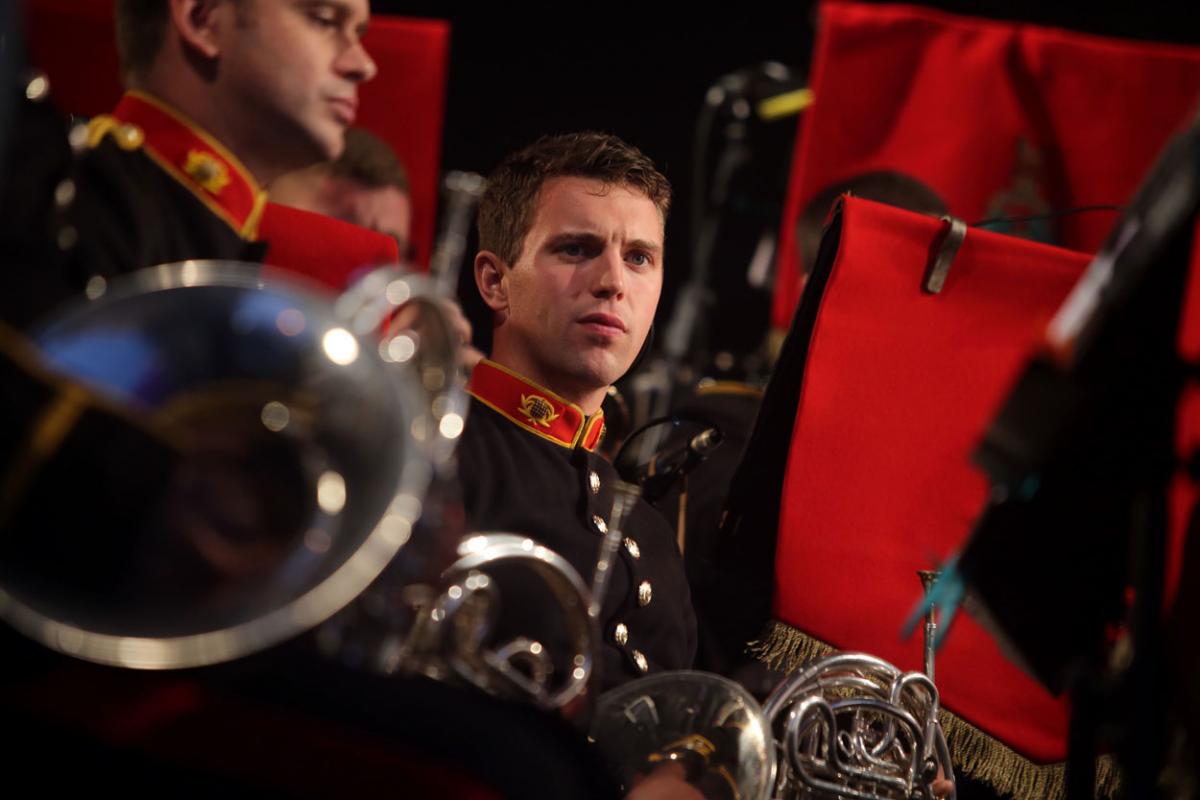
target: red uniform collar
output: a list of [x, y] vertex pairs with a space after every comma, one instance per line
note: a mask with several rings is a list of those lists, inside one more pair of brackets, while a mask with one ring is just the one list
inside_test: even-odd
[[599, 444], [604, 434], [604, 420], [603, 409], [588, 417], [579, 406], [564, 399], [553, 392], [530, 381], [497, 363], [484, 359], [473, 369], [468, 388], [469, 393], [478, 400], [529, 432], [568, 448], [579, 446], [593, 452]]
[[134, 90], [125, 94], [111, 114], [95, 118], [90, 125], [90, 142], [94, 147], [110, 132], [121, 147], [131, 150], [141, 147], [170, 175], [196, 195], [211, 211], [224, 220], [245, 240], [257, 239], [259, 221], [267, 195], [233, 153], [183, 114], [150, 95]]

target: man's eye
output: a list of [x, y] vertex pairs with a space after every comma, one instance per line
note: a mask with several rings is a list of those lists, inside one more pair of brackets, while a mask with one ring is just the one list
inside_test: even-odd
[[567, 243], [560, 246], [559, 252], [568, 257], [575, 258], [581, 257], [585, 255], [585, 249], [583, 245], [578, 243]]
[[339, 20], [335, 11], [328, 9], [314, 9], [309, 14], [310, 20], [319, 27], [328, 28], [336, 28], [339, 24]]
[[648, 253], [637, 251], [626, 256], [626, 260], [636, 266], [649, 266], [653, 261]]

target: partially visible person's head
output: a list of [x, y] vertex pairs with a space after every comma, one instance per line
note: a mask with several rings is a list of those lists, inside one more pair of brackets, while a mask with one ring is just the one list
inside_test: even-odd
[[167, 28], [170, 17], [169, 0], [116, 0], [114, 8], [116, 43], [122, 73], [126, 81], [134, 84], [150, 70], [161, 49], [167, 34]]
[[115, 15], [118, 48], [126, 85], [152, 92], [207, 128], [266, 182], [281, 172], [337, 157], [342, 152], [345, 129], [354, 122], [358, 107], [357, 86], [375, 75], [376, 67], [360, 42], [370, 17], [368, 0], [116, 0]]
[[393, 236], [397, 241], [402, 255], [409, 250], [412, 210], [408, 177], [403, 164], [388, 144], [363, 128], [349, 128], [346, 133], [346, 146], [340, 158], [282, 176], [270, 185], [271, 199], [283, 204], [331, 216]]
[[662, 286], [665, 220], [670, 201], [670, 184], [643, 153], [614, 136], [589, 132], [546, 137], [505, 159], [491, 177], [479, 211], [480, 250], [475, 259], [476, 281], [484, 301], [494, 313], [493, 358], [592, 411], [598, 408], [606, 388], [629, 369], [650, 330]]

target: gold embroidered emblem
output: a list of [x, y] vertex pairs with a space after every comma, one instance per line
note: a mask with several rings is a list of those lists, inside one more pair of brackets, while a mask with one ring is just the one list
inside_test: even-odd
[[527, 417], [531, 423], [548, 428], [553, 421], [559, 418], [562, 413], [555, 413], [554, 408], [550, 401], [543, 397], [535, 394], [527, 395], [522, 394], [519, 409]]
[[217, 195], [231, 182], [225, 165], [208, 153], [196, 150], [190, 150], [187, 155], [187, 160], [184, 166], [185, 173], [195, 180], [200, 186], [213, 195]]

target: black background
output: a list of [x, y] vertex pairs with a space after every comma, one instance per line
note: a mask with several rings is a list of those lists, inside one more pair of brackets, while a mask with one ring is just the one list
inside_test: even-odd
[[[628, 5], [506, 2], [489, 5], [372, 0], [373, 12], [444, 19], [452, 26], [442, 168], [488, 172], [504, 154], [548, 133], [596, 128], [617, 134], [651, 156], [675, 186], [675, 203], [667, 230], [667, 266], [658, 327], [669, 314], [674, 290], [688, 274], [691, 255], [688, 215], [691, 202], [693, 140], [706, 89], [725, 73], [770, 59], [791, 66], [801, 78], [807, 72], [814, 31], [814, 4], [746, 2], [710, 5]], [[1077, 4], [943, 1], [923, 4], [972, 16], [1025, 21], [1116, 37], [1193, 44], [1200, 43], [1200, 28], [1188, 3]], [[788, 171], [795, 126], [794, 118], [767, 126], [752, 137], [759, 188], [756, 215], [778, 217], [778, 204]], [[722, 315], [744, 318], [753, 338], [761, 331], [757, 318], [766, 313], [767, 298], [740, 297], [737, 310], [723, 305]], [[478, 329], [484, 317], [470, 286], [464, 283], [460, 294]], [[733, 261], [718, 259], [717, 268], [733, 269]]]

